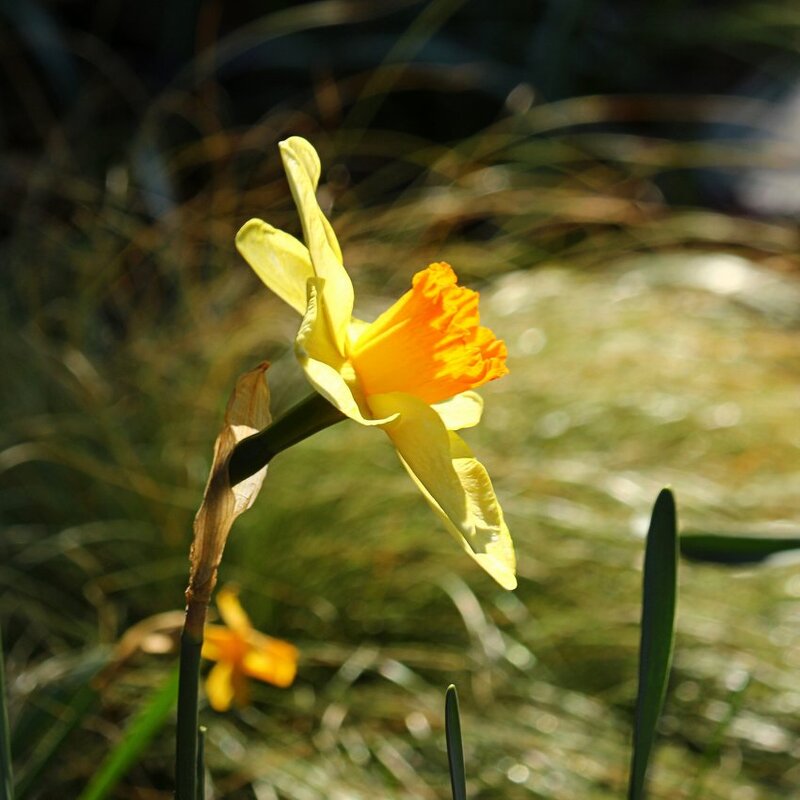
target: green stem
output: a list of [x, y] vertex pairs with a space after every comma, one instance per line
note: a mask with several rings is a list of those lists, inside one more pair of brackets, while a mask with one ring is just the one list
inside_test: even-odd
[[4, 661], [2, 643], [2, 636], [0, 631], [0, 799], [5, 800], [13, 800], [14, 794], [11, 756], [10, 733], [6, 702], [6, 695]]
[[233, 486], [262, 469], [276, 455], [289, 447], [330, 426], [344, 419], [345, 415], [319, 394], [313, 394], [293, 407], [284, 415], [264, 430], [241, 441], [235, 448], [230, 458], [228, 467], [230, 483]]
[[176, 741], [176, 765], [175, 769], [176, 789], [176, 800], [196, 800], [197, 792], [199, 668], [207, 604], [190, 600], [187, 606], [184, 628], [181, 636]]
[[197, 765], [197, 800], [205, 800], [205, 741], [207, 730], [205, 726], [198, 727], [198, 742]]

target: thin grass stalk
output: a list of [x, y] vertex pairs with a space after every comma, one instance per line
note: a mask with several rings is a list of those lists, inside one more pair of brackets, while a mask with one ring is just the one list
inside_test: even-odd
[[48, 766], [57, 756], [61, 748], [70, 736], [81, 724], [93, 706], [97, 704], [99, 697], [97, 690], [92, 682], [84, 685], [65, 703], [63, 711], [50, 727], [45, 735], [38, 741], [34, 752], [30, 754], [17, 772], [15, 787], [18, 798], [27, 798]]
[[197, 800], [198, 751], [198, 738], [199, 734], [198, 713], [199, 671], [207, 604], [190, 598], [187, 605], [185, 622], [181, 637], [176, 738], [176, 763], [175, 768], [176, 800]]
[[1, 800], [13, 800], [14, 796], [13, 777], [11, 757], [11, 742], [6, 701], [6, 688], [4, 664], [4, 657], [2, 643], [2, 633], [0, 629], [0, 793]]
[[[110, 797], [122, 779], [137, 762], [148, 745], [164, 726], [175, 708], [178, 678], [178, 670], [174, 669], [162, 685], [157, 687], [148, 698], [144, 700], [126, 723], [122, 736], [106, 755], [102, 762], [94, 771], [90, 779], [76, 800], [105, 800]], [[106, 674], [113, 677], [113, 669]]]

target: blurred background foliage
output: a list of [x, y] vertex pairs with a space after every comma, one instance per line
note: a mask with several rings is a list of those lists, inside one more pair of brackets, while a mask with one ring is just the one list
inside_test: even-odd
[[[307, 393], [289, 352], [297, 319], [261, 286], [232, 248], [235, 231], [251, 215], [300, 232], [275, 147], [288, 134], [304, 135], [319, 149], [325, 167], [320, 195], [343, 243], [362, 317], [374, 315], [405, 290], [413, 272], [433, 260], [448, 260], [483, 296], [484, 319], [509, 343], [511, 375], [486, 389], [486, 420], [468, 436], [492, 473], [519, 548], [520, 589], [501, 592], [464, 557], [426, 508], [381, 437], [341, 424], [276, 459], [257, 506], [237, 523], [222, 567], [259, 628], [297, 643], [303, 653], [298, 680], [290, 691], [256, 686], [253, 706], [225, 716], [206, 710], [207, 758], [218, 797], [261, 799], [448, 797], [441, 697], [449, 682], [459, 685], [471, 797], [611, 798], [623, 793], [635, 682], [641, 541], [652, 500], [665, 482], [675, 489], [684, 530], [797, 535], [798, 435], [798, 96], [800, 10], [793, 2], [486, 2], [482, 0], [265, 2], [2, 0], [0, 4], [0, 242], [3, 381], [0, 385], [0, 598], [21, 798], [76, 797], [143, 700], [167, 679], [173, 662], [169, 618], [128, 635], [122, 663], [115, 648], [133, 624], [181, 607], [189, 539], [221, 414], [236, 375], [268, 358], [276, 413]], [[653, 797], [782, 798], [798, 787], [800, 577], [785, 558], [760, 571], [683, 566], [675, 668], [654, 775]], [[169, 724], [112, 794], [120, 798], [169, 798], [172, 732]]]

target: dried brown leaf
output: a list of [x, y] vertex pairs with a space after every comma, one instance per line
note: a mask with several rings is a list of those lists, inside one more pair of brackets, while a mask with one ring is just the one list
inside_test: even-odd
[[266, 467], [232, 487], [229, 482], [228, 460], [236, 444], [269, 425], [271, 419], [269, 411], [270, 395], [265, 373], [269, 365], [265, 361], [256, 368], [242, 375], [237, 381], [226, 410], [223, 427], [215, 443], [213, 460], [203, 500], [194, 521], [194, 537], [190, 556], [191, 566], [187, 598], [190, 602], [208, 603], [216, 581], [217, 572], [227, 538], [234, 521], [238, 516], [251, 507], [260, 490], [267, 471]]

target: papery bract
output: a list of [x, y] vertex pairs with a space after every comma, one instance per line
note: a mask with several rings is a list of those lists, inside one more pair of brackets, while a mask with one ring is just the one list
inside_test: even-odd
[[194, 535], [190, 557], [191, 565], [187, 599], [203, 606], [208, 603], [216, 581], [217, 571], [228, 535], [235, 519], [252, 506], [261, 488], [267, 471], [266, 467], [232, 487], [228, 475], [228, 460], [236, 444], [269, 424], [271, 420], [269, 409], [270, 395], [266, 379], [268, 365], [265, 361], [255, 369], [240, 376], [228, 403], [222, 428], [215, 442], [213, 459], [203, 499], [194, 521]]

